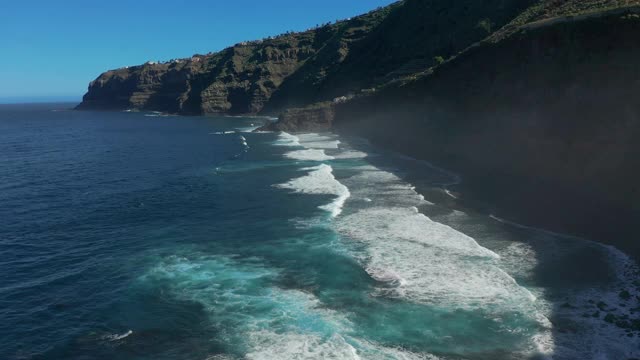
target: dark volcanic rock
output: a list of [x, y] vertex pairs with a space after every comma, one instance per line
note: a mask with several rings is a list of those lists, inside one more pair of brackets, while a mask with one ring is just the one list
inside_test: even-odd
[[[92, 82], [79, 109], [141, 109], [187, 114], [281, 114], [279, 122], [266, 125], [263, 130], [296, 132], [335, 129], [367, 138], [398, 151], [433, 162], [463, 174], [466, 198], [483, 205], [483, 209], [515, 221], [599, 240], [640, 256], [640, 244], [634, 234], [640, 219], [640, 71], [640, 0], [431, 0], [405, 0], [355, 18], [306, 31], [236, 45], [219, 52], [161, 64], [148, 64], [105, 72]], [[350, 101], [332, 103], [332, 99], [344, 97]]]
[[487, 204], [490, 211], [519, 222], [594, 239], [615, 245], [640, 258], [640, 243], [636, 238], [636, 228], [640, 218], [640, 104], [640, 47], [636, 44], [640, 34], [640, 18], [633, 13], [554, 22], [534, 29], [523, 29], [495, 42], [488, 41], [474, 47], [430, 72], [411, 81], [382, 89], [371, 96], [361, 97], [337, 107], [334, 126], [419, 158], [426, 159], [458, 172], [465, 178], [464, 184], [474, 200]]
[[274, 131], [297, 132], [321, 132], [331, 129], [335, 113], [333, 103], [320, 103], [304, 108], [290, 109], [281, 114], [277, 122], [270, 123], [256, 130], [257, 131]]
[[294, 86], [288, 86], [292, 93], [285, 91], [279, 93], [293, 100], [302, 105], [311, 103], [321, 96], [315, 91], [329, 74], [341, 63], [345, 55], [385, 19], [388, 13], [399, 7], [401, 2], [346, 21], [324, 25], [308, 31], [286, 34], [262, 40], [240, 43], [216, 53], [195, 55], [191, 58], [175, 60], [165, 63], [152, 63], [109, 71], [102, 74], [90, 84], [89, 89], [78, 109], [128, 109], [151, 110], [185, 114], [235, 114], [280, 113], [289, 103], [283, 103], [265, 108], [275, 93], [294, 74], [298, 73], [308, 80], [312, 78], [315, 85], [307, 90]]
[[288, 108], [301, 107], [372, 88], [423, 70], [437, 63], [436, 58], [449, 57], [487, 36], [488, 31], [477, 26], [479, 21], [488, 17], [496, 28], [504, 25], [537, 0], [468, 0], [452, 2], [448, 0], [404, 0], [357, 17], [303, 32], [286, 34], [272, 38], [237, 44], [219, 52], [159, 64], [153, 63], [105, 72], [92, 82], [79, 109], [129, 109], [152, 110], [186, 114], [277, 114]]

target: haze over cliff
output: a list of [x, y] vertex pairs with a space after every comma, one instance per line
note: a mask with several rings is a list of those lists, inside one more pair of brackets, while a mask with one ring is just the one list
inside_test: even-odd
[[150, 110], [184, 114], [281, 114], [280, 121], [266, 127], [270, 130], [301, 131], [333, 130], [354, 133], [407, 154], [432, 161], [463, 174], [477, 201], [524, 222], [612, 243], [638, 256], [640, 248], [633, 235], [635, 224], [640, 217], [639, 164], [640, 106], [640, 50], [636, 42], [640, 35], [640, 0], [463, 0], [405, 0], [354, 18], [305, 31], [235, 45], [219, 52], [160, 64], [152, 63], [105, 72], [92, 82], [79, 109]]

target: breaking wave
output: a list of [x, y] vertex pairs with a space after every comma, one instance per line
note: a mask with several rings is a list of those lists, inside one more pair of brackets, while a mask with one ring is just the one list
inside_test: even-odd
[[350, 196], [349, 189], [334, 178], [332, 166], [323, 164], [316, 167], [306, 168], [303, 170], [311, 170], [307, 175], [276, 186], [280, 188], [292, 190], [297, 193], [323, 195], [334, 195], [337, 197], [332, 203], [319, 207], [329, 212], [334, 217], [340, 215], [345, 202]]
[[221, 342], [233, 353], [233, 349], [243, 349], [242, 358], [261, 360], [266, 359], [346, 359], [438, 359], [428, 354], [415, 354], [409, 351], [391, 348], [354, 336], [354, 325], [343, 313], [325, 308], [317, 297], [308, 292], [284, 289], [275, 285], [274, 281], [280, 274], [278, 270], [268, 268], [256, 261], [244, 262], [225, 256], [208, 256], [200, 254], [191, 254], [187, 256], [172, 256], [163, 259], [138, 280], [143, 286], [154, 286], [166, 289], [167, 296], [200, 304], [209, 316], [209, 321], [218, 328], [229, 329], [215, 340]]

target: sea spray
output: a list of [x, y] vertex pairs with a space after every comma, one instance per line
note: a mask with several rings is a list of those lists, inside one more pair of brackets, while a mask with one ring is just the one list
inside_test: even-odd
[[297, 193], [323, 195], [335, 195], [337, 198], [330, 204], [324, 205], [319, 208], [330, 212], [332, 217], [340, 215], [345, 202], [350, 196], [349, 189], [337, 180], [333, 175], [333, 170], [330, 165], [322, 164], [316, 167], [305, 168], [309, 173], [302, 177], [293, 179], [286, 183], [274, 186], [279, 188], [292, 190]]

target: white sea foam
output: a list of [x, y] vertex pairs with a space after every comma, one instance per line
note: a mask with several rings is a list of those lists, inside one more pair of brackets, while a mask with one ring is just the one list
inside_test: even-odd
[[496, 254], [478, 245], [473, 239], [446, 226], [432, 221], [428, 218], [412, 209], [400, 208], [372, 208], [359, 211], [341, 218], [338, 222], [337, 228], [344, 235], [367, 246], [367, 253], [360, 259], [370, 274], [379, 280], [393, 281], [399, 285], [390, 292], [386, 288], [382, 289], [385, 295], [402, 297], [416, 302], [435, 304], [447, 304], [460, 308], [480, 308], [489, 309], [493, 307], [495, 311], [530, 306], [535, 299], [531, 293], [522, 287], [498, 266]]
[[[310, 133], [294, 135], [285, 132], [281, 132], [274, 144], [278, 146], [301, 147], [305, 149], [294, 151], [285, 154], [285, 157], [298, 160], [325, 161], [337, 159], [362, 159], [371, 155], [364, 152], [347, 149], [340, 149], [341, 142], [335, 135], [329, 134], [320, 134]], [[330, 155], [326, 154], [325, 150], [331, 151]]]
[[458, 199], [458, 197], [452, 193], [449, 189], [445, 189], [444, 192], [449, 196], [454, 199]]
[[315, 133], [308, 133], [304, 134], [298, 134], [299, 141], [301, 145], [307, 148], [318, 149], [338, 149], [340, 142], [335, 136], [314, 134]]
[[153, 112], [145, 114], [144, 116], [149, 117], [168, 117], [173, 116], [173, 115], [166, 113], [155, 111], [153, 111]]
[[219, 131], [221, 132], [216, 132], [208, 133], [211, 135], [219, 135], [234, 134], [237, 132], [235, 131]]
[[116, 341], [121, 340], [133, 334], [133, 332], [132, 330], [128, 330], [128, 331], [122, 334], [113, 334], [104, 336], [103, 338], [110, 341]]
[[237, 132], [247, 133], [251, 133], [255, 130], [261, 127], [260, 125], [256, 126], [255, 124], [250, 124], [250, 126], [237, 128], [236, 129]]
[[378, 280], [395, 282], [399, 285], [392, 293], [418, 302], [435, 303], [451, 303], [462, 308], [487, 305], [514, 306], [520, 301], [525, 304], [534, 302], [534, 296], [500, 268], [498, 254], [479, 245], [474, 239], [447, 226], [436, 222], [418, 212], [416, 206], [425, 204], [424, 198], [411, 186], [392, 173], [373, 166], [361, 166], [359, 174], [344, 180], [355, 197], [371, 200], [373, 207], [366, 207], [339, 219], [336, 225], [339, 232], [351, 239], [366, 244], [367, 252], [361, 258], [368, 272]]
[[230, 347], [248, 349], [243, 358], [259, 360], [266, 359], [292, 360], [297, 359], [319, 360], [324, 359], [381, 359], [437, 359], [427, 354], [416, 354], [398, 349], [387, 348], [353, 336], [353, 325], [345, 314], [323, 307], [319, 299], [310, 293], [294, 290], [281, 289], [272, 285], [271, 280], [278, 275], [278, 270], [262, 268], [258, 263], [240, 263], [229, 257], [192, 255], [188, 257], [172, 256], [161, 261], [139, 280], [145, 282], [158, 282], [165, 285], [167, 296], [200, 304], [209, 315], [212, 323], [227, 330], [217, 338]]
[[[523, 358], [535, 354], [549, 359], [554, 354], [562, 358], [597, 358], [610, 359], [638, 357], [639, 349], [631, 349], [625, 332], [600, 319], [584, 318], [583, 314], [594, 306], [589, 300], [605, 299], [608, 304], [616, 304], [619, 300], [618, 292], [622, 289], [630, 290], [633, 299], [640, 295], [630, 284], [631, 280], [623, 280], [609, 290], [595, 289], [569, 297], [573, 307], [558, 310], [558, 304], [548, 303], [544, 288], [525, 288], [517, 283], [513, 276], [532, 278], [537, 265], [537, 255], [530, 245], [520, 242], [514, 242], [505, 234], [494, 234], [503, 239], [483, 239], [495, 252], [482, 246], [474, 239], [419, 212], [417, 207], [432, 205], [409, 184], [391, 171], [370, 165], [352, 166], [350, 162], [337, 162], [333, 165], [360, 173], [338, 183], [358, 201], [352, 203], [354, 208], [334, 221], [335, 228], [346, 240], [359, 244], [352, 253], [372, 278], [380, 283], [372, 295], [396, 298], [439, 307], [477, 311], [494, 315], [497, 320], [514, 313], [530, 322], [521, 328], [510, 329], [515, 332], [530, 331], [530, 326], [536, 326], [537, 332], [530, 337], [530, 343], [522, 351]], [[305, 134], [298, 137], [284, 133], [279, 136], [278, 145], [305, 147], [319, 161], [342, 159], [365, 159], [368, 154], [348, 149], [348, 144], [342, 144], [332, 135]], [[309, 175], [279, 186], [301, 193], [316, 194], [333, 194], [339, 197], [335, 203], [339, 215], [348, 196], [341, 200], [338, 185], [311, 185], [321, 183], [328, 184], [335, 180], [331, 170], [315, 167], [307, 169]], [[318, 351], [349, 359], [348, 347], [339, 346], [341, 340], [321, 341], [314, 337], [302, 337], [288, 340], [300, 345], [292, 346], [300, 358], [310, 352]], [[633, 262], [612, 247], [609, 251], [612, 264], [623, 264], [616, 267], [619, 279], [629, 279]], [[577, 332], [552, 332], [553, 326], [548, 319], [550, 315], [565, 316], [573, 322], [582, 324]], [[456, 197], [445, 187], [461, 182], [458, 176], [428, 163], [408, 158], [442, 174], [443, 182], [433, 183], [444, 187], [449, 196]], [[464, 223], [461, 228], [478, 230], [465, 213], [454, 211], [442, 216], [449, 223]], [[342, 337], [350, 345], [358, 349], [358, 355], [364, 358], [376, 358], [364, 355], [362, 341], [357, 347], [355, 340]], [[552, 241], [546, 249], [564, 245]], [[632, 300], [628, 308], [638, 307], [638, 300]], [[495, 229], [487, 228], [479, 230], [491, 235]], [[556, 237], [560, 235], [542, 231], [545, 236]], [[273, 355], [287, 350], [276, 347]], [[286, 340], [272, 339], [275, 344]], [[625, 309], [618, 309], [616, 314], [624, 313]], [[495, 219], [507, 224], [503, 219]]]
[[418, 211], [418, 206], [433, 205], [416, 192], [414, 187], [390, 171], [369, 165], [352, 168], [360, 173], [341, 181], [351, 190], [353, 198], [365, 200], [357, 203], [356, 210], [336, 219], [335, 228], [344, 238], [365, 246], [353, 253], [372, 278], [381, 283], [373, 295], [408, 300], [412, 302], [454, 309], [477, 310], [493, 314], [499, 318], [508, 313], [518, 313], [529, 318], [532, 324], [537, 324], [541, 330], [531, 345], [531, 353], [551, 354], [553, 349], [552, 325], [538, 309], [536, 298], [529, 290], [519, 285], [502, 267], [500, 255], [482, 246], [474, 239], [446, 225], [436, 222]]
[[334, 334], [330, 336], [321, 336], [313, 334], [286, 333], [282, 334], [271, 331], [260, 331], [249, 334], [249, 339], [254, 348], [246, 355], [246, 359], [259, 360], [270, 360], [274, 359], [293, 360], [318, 360], [322, 359], [345, 360], [358, 360], [362, 359], [373, 360], [439, 360], [436, 356], [424, 353], [420, 354], [400, 349], [386, 347], [346, 335]]
[[362, 199], [368, 202], [375, 200], [393, 206], [403, 206], [410, 207], [419, 206], [432, 203], [426, 201], [422, 195], [416, 192], [414, 186], [404, 181], [396, 175], [390, 172], [371, 165], [362, 165], [351, 169], [360, 171], [359, 173], [343, 181], [347, 187], [352, 188], [352, 195], [356, 198]]
[[338, 197], [332, 203], [319, 207], [329, 212], [335, 217], [341, 214], [343, 205], [350, 196], [349, 189], [337, 180], [333, 175], [333, 170], [331, 166], [323, 164], [316, 167], [308, 168], [304, 170], [311, 170], [307, 175], [276, 186], [280, 188], [293, 190], [297, 193], [310, 194], [319, 194], [334, 195]]
[[286, 132], [281, 132], [278, 134], [278, 138], [274, 143], [274, 145], [281, 146], [299, 147], [301, 145], [299, 141], [300, 140], [297, 136], [290, 134]]
[[332, 160], [335, 158], [328, 155], [323, 150], [319, 149], [305, 149], [303, 150], [297, 150], [285, 153], [284, 156], [288, 158], [297, 160], [306, 161], [323, 161]]
[[352, 346], [340, 335], [335, 335], [327, 339], [317, 335], [300, 334], [292, 333], [280, 334], [269, 331], [260, 331], [249, 334], [249, 338], [253, 348], [246, 356], [247, 359], [258, 360], [287, 359], [315, 359], [356, 360], [360, 359], [356, 349]]
[[334, 155], [331, 155], [336, 159], [363, 159], [371, 156], [372, 155], [364, 152], [353, 150], [346, 150]]
[[[612, 271], [613, 279], [607, 286], [601, 286], [579, 291], [568, 290], [561, 300], [563, 304], [546, 303], [546, 312], [563, 321], [571, 323], [571, 331], [557, 331], [556, 336], [555, 356], [562, 359], [568, 358], [617, 359], [636, 358], [640, 356], [640, 348], [633, 346], [626, 332], [614, 324], [604, 321], [605, 314], [613, 314], [616, 318], [635, 317], [631, 309], [640, 307], [640, 292], [634, 284], [640, 273], [636, 263], [624, 253], [614, 247], [584, 239], [561, 234], [516, 223], [491, 215], [491, 218], [503, 224], [529, 231], [548, 254], [574, 257], [573, 253], [579, 253], [580, 249], [590, 248], [603, 254]], [[620, 297], [621, 290], [629, 292], [629, 299], [625, 300]], [[601, 302], [606, 305], [603, 311], [595, 305]]]
[[246, 138], [243, 136], [239, 136], [240, 143], [245, 147], [248, 148], [248, 146]]

